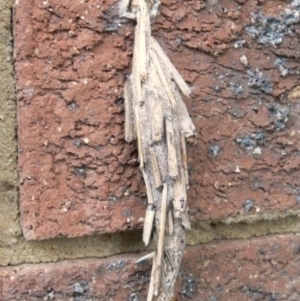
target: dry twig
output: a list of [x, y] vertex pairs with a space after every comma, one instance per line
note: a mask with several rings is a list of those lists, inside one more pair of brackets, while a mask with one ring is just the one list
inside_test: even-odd
[[182, 99], [181, 93], [188, 97], [191, 92], [188, 86], [155, 39], [151, 35], [150, 16], [156, 16], [159, 2], [145, 2], [145, 0], [132, 0], [130, 5], [129, 0], [123, 0], [123, 4], [131, 6], [127, 10], [121, 9], [124, 16], [136, 20], [132, 73], [126, 83], [124, 91], [125, 105], [125, 135], [126, 141], [130, 142], [137, 139], [140, 167], [142, 171], [146, 186], [148, 201], [148, 206], [146, 212], [143, 237], [143, 241], [148, 245], [153, 231], [156, 243], [155, 252], [149, 256], [153, 261], [150, 283], [148, 292], [147, 301], [151, 301], [155, 298], [159, 301], [172, 301], [174, 296], [174, 288], [185, 246], [185, 229], [190, 227], [187, 213], [188, 209], [186, 195], [186, 190], [188, 185], [187, 160], [185, 138], [194, 134], [195, 128]]

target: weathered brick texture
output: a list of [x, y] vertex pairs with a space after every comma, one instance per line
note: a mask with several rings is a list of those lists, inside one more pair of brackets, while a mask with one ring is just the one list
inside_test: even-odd
[[130, 40], [125, 33], [131, 36], [131, 28], [124, 27], [122, 35], [105, 32], [105, 23], [110, 22], [108, 12], [114, 1], [101, 2], [93, 1], [81, 3], [72, 1], [26, 1], [19, 1], [15, 8], [15, 47], [19, 121], [19, 148], [20, 190], [22, 222], [25, 238], [38, 239], [63, 235], [78, 236], [95, 232], [111, 232], [129, 229], [138, 225], [139, 218], [143, 216], [144, 201], [135, 156], [135, 146], [123, 143], [123, 107], [121, 101], [124, 73], [130, 62]]
[[[15, 51], [19, 120], [19, 151], [21, 218], [24, 235], [29, 239], [41, 239], [58, 236], [80, 236], [97, 232], [110, 232], [140, 227], [145, 205], [144, 187], [137, 167], [135, 146], [124, 143], [122, 92], [125, 78], [130, 71], [133, 31], [132, 24], [121, 24], [117, 14], [117, 5], [113, 0], [102, 2], [92, 0], [87, 2], [22, 0], [15, 6]], [[192, 221], [203, 219], [218, 219], [298, 209], [300, 205], [299, 158], [300, 143], [299, 102], [299, 25], [296, 20], [300, 7], [290, 6], [288, 1], [220, 1], [208, 9], [203, 1], [163, 1], [160, 15], [153, 25], [153, 33], [193, 89], [193, 96], [187, 105], [199, 134], [190, 141], [188, 149], [190, 180], [189, 199]]]
[[[300, 259], [300, 235], [280, 235], [244, 240], [221, 241], [187, 248], [178, 281], [177, 290], [177, 301], [195, 300], [208, 301], [298, 301], [300, 297], [300, 273], [299, 269]], [[56, 263], [0, 268], [0, 281], [2, 290], [0, 296], [2, 301], [38, 301], [42, 300], [71, 301], [139, 301], [144, 300], [150, 273], [150, 265], [146, 263], [137, 265], [133, 263], [139, 255], [125, 255], [104, 259], [90, 259], [63, 261]]]

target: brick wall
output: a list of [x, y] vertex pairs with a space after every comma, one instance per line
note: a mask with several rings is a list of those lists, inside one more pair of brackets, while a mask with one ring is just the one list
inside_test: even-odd
[[[149, 279], [149, 264], [135, 265], [134, 261], [145, 251], [141, 241], [141, 227], [146, 203], [145, 188], [137, 166], [136, 146], [124, 142], [124, 110], [122, 97], [124, 82], [130, 71], [134, 24], [119, 22], [117, 1], [58, 1], [18, 0], [15, 5], [11, 24], [12, 1], [1, 1], [0, 6], [0, 163], [2, 167], [0, 178], [0, 300], [143, 300]], [[299, 112], [300, 108], [299, 65], [299, 23], [300, 3], [296, 1], [164, 1], [160, 8], [160, 15], [153, 25], [153, 33], [192, 89], [194, 94], [186, 103], [197, 129], [197, 136], [188, 141], [190, 187], [188, 196], [193, 230], [188, 233], [188, 244], [178, 281], [177, 300], [299, 300], [298, 270], [300, 225], [298, 216], [300, 207], [299, 156]]]

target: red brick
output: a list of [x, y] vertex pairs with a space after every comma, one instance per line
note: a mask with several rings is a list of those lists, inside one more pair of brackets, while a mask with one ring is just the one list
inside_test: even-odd
[[[223, 241], [202, 246], [195, 246], [188, 249], [184, 260], [182, 264], [182, 268], [179, 286], [182, 294], [184, 289], [187, 291], [178, 300], [188, 300], [189, 294], [193, 300], [218, 301], [247, 301], [251, 300], [280, 301], [297, 301], [300, 297], [299, 280], [300, 272], [297, 267], [300, 260], [300, 235], [278, 235], [245, 240]], [[188, 290], [193, 287], [194, 291]], [[194, 286], [188, 283], [196, 284]]]
[[[300, 255], [300, 235], [278, 235], [244, 240], [238, 240], [214, 242], [206, 245], [199, 245], [187, 248], [182, 265], [176, 289], [176, 301], [192, 300], [215, 301], [247, 301], [251, 300], [278, 301], [298, 301], [300, 297], [300, 273], [299, 269]], [[150, 265], [147, 263], [135, 265], [134, 261], [140, 255], [124, 255], [103, 259], [90, 259], [63, 261], [56, 263], [17, 266], [4, 268], [0, 268], [1, 300], [6, 301], [40, 301], [44, 300], [77, 301], [87, 300], [92, 301], [124, 300], [133, 301], [144, 300], [150, 273]]]
[[[135, 146], [124, 143], [122, 92], [125, 77], [130, 71], [133, 31], [132, 23], [118, 26], [117, 7], [113, 0], [103, 2], [92, 0], [87, 2], [22, 0], [16, 6], [14, 19], [15, 34], [16, 75], [18, 98], [19, 131], [20, 207], [23, 232], [27, 239], [42, 239], [58, 236], [79, 236], [95, 233], [111, 232], [139, 227], [145, 204], [144, 186], [137, 168]], [[299, 98], [291, 99], [286, 97], [297, 84], [296, 70], [299, 65], [299, 54], [293, 50], [299, 47], [297, 35], [284, 35], [282, 43], [275, 46], [260, 44], [245, 31], [251, 24], [250, 12], [256, 13], [260, 10], [267, 16], [280, 16], [287, 4], [282, 1], [264, 1], [263, 5], [254, 1], [221, 1], [208, 9], [197, 3], [165, 0], [161, 8], [161, 14], [153, 25], [153, 33], [193, 89], [193, 98], [187, 105], [199, 133], [188, 146], [190, 177], [189, 199], [192, 221], [200, 219], [217, 219], [234, 216], [299, 209], [299, 151], [300, 147]], [[283, 65], [290, 72], [282, 77], [280, 67], [274, 63], [278, 57], [285, 57]], [[242, 54], [248, 58], [248, 68], [240, 63]], [[244, 41], [244, 46], [235, 48], [236, 41]], [[262, 79], [255, 73], [257, 69], [262, 72]]]
[[[16, 70], [19, 118], [19, 151], [21, 215], [22, 225], [25, 237], [29, 239], [40, 239], [64, 235], [79, 236], [96, 232], [112, 232], [134, 228], [140, 225], [138, 221], [144, 214], [144, 189], [137, 167], [134, 145], [124, 144], [123, 133], [123, 106], [118, 102], [122, 96], [123, 78], [130, 63], [131, 41], [126, 36], [105, 32], [104, 27], [109, 20], [103, 19], [115, 11], [104, 12], [111, 8], [113, 1], [99, 4], [99, 0], [76, 4], [72, 1], [24, 1], [19, 2], [15, 9]], [[130, 31], [133, 27], [127, 27], [126, 31]]]

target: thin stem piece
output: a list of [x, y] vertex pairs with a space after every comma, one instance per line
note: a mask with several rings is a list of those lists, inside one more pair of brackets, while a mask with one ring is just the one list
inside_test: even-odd
[[132, 97], [132, 79], [130, 75], [127, 80], [125, 84], [124, 90], [124, 94], [125, 114], [125, 138], [126, 142], [131, 142], [136, 139], [136, 135], [135, 130], [133, 123], [133, 116]]
[[168, 116], [165, 121], [166, 127], [167, 145], [168, 153], [168, 157], [169, 177], [172, 179], [176, 179], [178, 176], [178, 164], [176, 151], [176, 147], [174, 134], [173, 123]]
[[176, 101], [171, 88], [160, 64], [160, 62], [159, 62], [155, 52], [154, 51], [150, 51], [150, 56], [153, 63], [155, 67], [162, 84], [165, 90], [172, 105], [173, 106], [175, 107], [176, 105]]
[[164, 183], [163, 187], [161, 205], [160, 220], [160, 224], [158, 238], [157, 252], [156, 265], [155, 275], [154, 290], [154, 295], [157, 296], [158, 294], [160, 281], [162, 262], [165, 233], [166, 216], [167, 204], [168, 192], [168, 188], [167, 183]]
[[171, 74], [171, 76], [174, 80], [178, 86], [181, 92], [188, 97], [190, 96], [191, 92], [190, 88], [188, 86], [184, 80], [175, 67], [164, 52], [161, 47], [158, 43], [156, 39], [153, 37], [151, 37], [150, 40], [151, 45], [157, 54], [157, 57], [158, 55], [160, 61], [165, 65], [165, 69]]
[[161, 175], [160, 172], [158, 163], [157, 158], [155, 151], [153, 147], [151, 147], [149, 148], [151, 163], [153, 171], [154, 181], [155, 179], [155, 185], [157, 189], [161, 187], [162, 185]]

